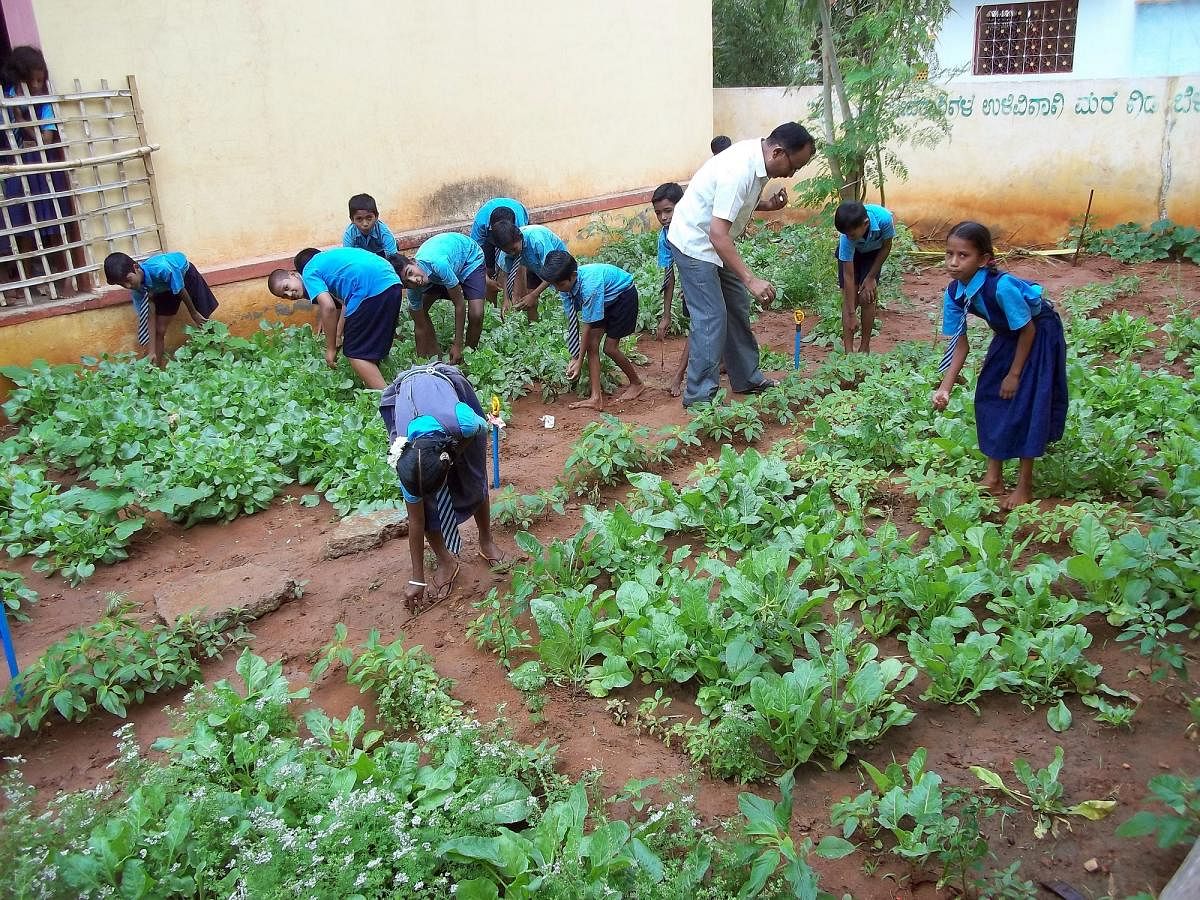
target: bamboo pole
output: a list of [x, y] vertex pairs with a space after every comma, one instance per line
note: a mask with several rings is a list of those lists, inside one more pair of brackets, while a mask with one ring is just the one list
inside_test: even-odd
[[145, 157], [149, 168], [149, 154], [160, 149], [159, 144], [148, 144], [123, 151], [86, 158], [68, 159], [58, 163], [18, 164], [8, 164], [0, 165], [0, 175], [10, 176], [43, 173], [72, 168], [83, 168], [107, 164], [139, 157]]
[[1080, 233], [1078, 241], [1071, 263], [1073, 267], [1077, 265], [1078, 256], [1081, 250], [1090, 216], [1090, 212], [1095, 192], [1093, 187], [1089, 193], [1089, 198], [1083, 221], [1081, 225]]
[[[152, 160], [149, 154], [144, 154], [144, 161], [145, 166], [149, 179], [149, 189], [152, 209], [155, 222], [160, 250], [165, 250], [167, 246], [166, 236], [161, 213], [161, 208]], [[143, 117], [136, 77], [132, 75], [127, 75], [133, 115], [139, 138], [143, 146], [149, 145]], [[157, 145], [150, 145], [155, 149], [159, 149]]]

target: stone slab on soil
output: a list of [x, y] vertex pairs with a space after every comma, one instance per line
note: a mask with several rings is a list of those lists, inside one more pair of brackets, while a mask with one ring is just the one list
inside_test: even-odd
[[258, 618], [298, 595], [299, 582], [291, 576], [279, 570], [254, 564], [245, 564], [218, 572], [197, 574], [176, 582], [154, 594], [157, 613], [168, 625], [174, 625], [177, 619], [187, 614], [210, 621], [232, 610], [245, 608], [252, 618]]
[[327, 542], [324, 551], [325, 559], [332, 559], [376, 548], [388, 540], [407, 535], [408, 529], [407, 511], [403, 509], [391, 509], [347, 517], [337, 526]]

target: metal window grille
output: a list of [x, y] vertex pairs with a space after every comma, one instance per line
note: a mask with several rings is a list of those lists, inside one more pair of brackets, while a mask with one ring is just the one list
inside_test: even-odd
[[1025, 2], [978, 6], [976, 12], [976, 41], [973, 71], [976, 75], [1071, 72], [1073, 67], [1077, 19], [1077, 2]]
[[150, 153], [158, 148], [147, 140], [135, 79], [130, 75], [124, 88], [113, 89], [102, 79], [98, 89], [85, 89], [77, 78], [71, 92], [36, 96], [0, 97], [0, 276], [0, 306], [44, 303], [95, 292], [104, 280], [99, 271], [106, 253], [119, 250], [140, 258], [163, 249], [161, 218]]

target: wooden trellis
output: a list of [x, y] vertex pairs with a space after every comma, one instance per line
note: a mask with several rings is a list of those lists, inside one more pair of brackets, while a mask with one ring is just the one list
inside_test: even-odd
[[127, 76], [125, 88], [113, 89], [102, 79], [97, 90], [85, 90], [77, 78], [72, 93], [0, 98], [0, 181], [4, 182], [0, 205], [0, 305], [44, 303], [95, 291], [103, 281], [101, 266], [107, 253], [120, 249], [139, 259], [163, 249], [162, 221], [150, 154], [158, 147], [148, 142], [135, 77]]

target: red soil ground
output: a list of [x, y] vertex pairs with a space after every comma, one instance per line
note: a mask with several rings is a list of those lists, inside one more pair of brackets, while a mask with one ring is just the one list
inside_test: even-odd
[[[101, 569], [77, 589], [30, 572], [27, 559], [13, 564], [42, 598], [13, 629], [21, 665], [32, 663], [50, 643], [102, 614], [108, 592], [127, 593], [151, 617], [155, 590], [185, 576], [255, 561], [308, 580], [302, 596], [252, 624], [252, 650], [268, 659], [284, 659], [285, 673], [297, 686], [306, 681], [315, 652], [330, 639], [335, 624], [343, 621], [356, 641], [375, 628], [388, 640], [402, 634], [431, 651], [441, 674], [457, 681], [456, 695], [488, 719], [502, 706], [521, 740], [557, 744], [562, 771], [575, 775], [599, 766], [606, 787], [615, 791], [630, 778], [694, 776], [687, 755], [613, 721], [602, 700], [552, 690], [541, 723], [531, 725], [520, 695], [508, 685], [497, 659], [464, 638], [474, 614], [470, 604], [506, 579], [491, 574], [475, 554], [473, 523], [464, 527], [463, 566], [452, 598], [412, 620], [405, 611], [400, 595], [409, 576], [406, 543], [395, 540], [374, 551], [331, 561], [322, 559], [322, 548], [337, 519], [327, 503], [308, 510], [294, 501], [306, 490], [296, 488], [259, 515], [186, 529], [164, 521], [138, 535], [128, 561]], [[1025, 879], [1068, 882], [1089, 897], [1121, 896], [1162, 887], [1184, 856], [1184, 848], [1160, 852], [1150, 841], [1115, 838], [1114, 827], [1142, 806], [1147, 779], [1164, 771], [1194, 773], [1200, 769], [1196, 745], [1187, 739], [1186, 686], [1150, 684], [1145, 660], [1114, 642], [1114, 632], [1093, 628], [1096, 639], [1088, 656], [1104, 665], [1105, 682], [1143, 697], [1132, 732], [1099, 726], [1078, 700], [1070, 700], [1076, 723], [1063, 735], [1049, 730], [1043, 711], [1029, 712], [1015, 697], [989, 695], [978, 717], [968, 709], [919, 701], [920, 679], [906, 692], [917, 718], [860, 755], [880, 767], [923, 746], [929, 749], [928, 766], [954, 785], [976, 785], [967, 767], [980, 764], [1006, 775], [1018, 755], [1044, 767], [1058, 744], [1067, 752], [1062, 780], [1069, 803], [1099, 797], [1119, 800], [1118, 811], [1102, 823], [1078, 822], [1055, 838], [1035, 839], [1026, 814], [986, 826], [991, 846], [1004, 865], [1019, 857]], [[0, 747], [4, 755], [23, 755], [25, 776], [44, 793], [90, 787], [108, 777], [107, 765], [116, 757], [116, 718], [102, 713], [79, 725], [60, 724]], [[563, 398], [548, 406], [532, 395], [516, 403], [503, 447], [503, 480], [525, 493], [551, 485], [592, 413], [568, 410]], [[1194, 307], [1200, 297], [1200, 279], [1193, 265], [1161, 264], [1129, 267], [1107, 260], [1087, 259], [1077, 269], [1059, 261], [1017, 260], [1009, 270], [1044, 284], [1051, 296], [1073, 286], [1132, 272], [1142, 275], [1142, 292], [1119, 305], [1162, 324], [1172, 302]], [[866, 898], [940, 897], [929, 873], [914, 870], [895, 857], [859, 852], [837, 862], [816, 860], [825, 890]], [[905, 277], [905, 292], [912, 300], [882, 313], [883, 329], [872, 346], [883, 351], [903, 340], [929, 339], [946, 277], [939, 265]], [[862, 789], [853, 759], [841, 772], [823, 772], [812, 764], [798, 771], [793, 829], [797, 837], [829, 834], [829, 805]], [[653, 387], [634, 403], [610, 409], [625, 419], [656, 427], [686, 421], [684, 410], [664, 389], [682, 340], [668, 341], [665, 372], [653, 340], [643, 339], [644, 377]], [[182, 701], [181, 689], [130, 710], [140, 744], [146, 749], [168, 729], [164, 707]], [[695, 775], [700, 813], [709, 818], [737, 815], [738, 786]], [[311, 703], [341, 717], [355, 704], [369, 708], [370, 702], [335, 674], [313, 688]], [[762, 344], [790, 355], [794, 330], [789, 314], [767, 312], [755, 326]], [[581, 524], [577, 506], [538, 525], [533, 530], [542, 541], [573, 534]], [[206, 681], [233, 675], [236, 651], [204, 666]], [[909, 526], [912, 500], [898, 491], [889, 503], [898, 526]], [[679, 482], [694, 464], [717, 450], [708, 444], [668, 474]], [[805, 361], [810, 370], [828, 351], [806, 347]], [[764, 447], [793, 429], [772, 428], [760, 444]], [[543, 430], [538, 419], [547, 412], [557, 417], [555, 430]], [[1142, 365], [1157, 365], [1162, 354], [1150, 350]], [[503, 547], [515, 550], [511, 534], [499, 532]], [[770, 784], [749, 788], [771, 796], [776, 789]], [[1100, 868], [1089, 874], [1083, 864], [1094, 858]], [[613, 489], [605, 501], [624, 495]]]

